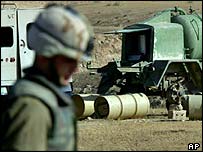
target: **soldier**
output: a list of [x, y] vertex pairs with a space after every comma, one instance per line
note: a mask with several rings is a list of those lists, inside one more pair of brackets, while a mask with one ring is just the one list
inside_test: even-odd
[[77, 125], [74, 110], [74, 106], [70, 98], [69, 98], [61, 91], [61, 87], [67, 85], [71, 76], [76, 69], [78, 64], [78, 62], [90, 59], [90, 54], [93, 47], [93, 31], [87, 19], [87, 18], [72, 8], [54, 4], [50, 4], [39, 15], [28, 31], [28, 44], [36, 53], [35, 60], [33, 66], [24, 70], [26, 75], [15, 83], [14, 87], [9, 92], [8, 99], [0, 118], [0, 150], [66, 150], [70, 151], [77, 150], [77, 133], [76, 127]]

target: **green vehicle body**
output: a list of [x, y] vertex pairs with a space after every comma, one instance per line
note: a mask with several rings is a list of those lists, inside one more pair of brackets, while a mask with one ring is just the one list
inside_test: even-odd
[[116, 94], [135, 93], [142, 92], [149, 96], [152, 95], [158, 95], [164, 98], [166, 98], [169, 104], [178, 102], [181, 97], [186, 94], [201, 94], [202, 90], [202, 15], [197, 13], [190, 8], [188, 13], [182, 9], [175, 7], [159, 12], [152, 17], [139, 23], [128, 26], [121, 30], [110, 32], [106, 32], [106, 34], [122, 34], [122, 46], [121, 59], [120, 61], [110, 62], [105, 66], [97, 69], [97, 72], [102, 74], [103, 76], [99, 85], [97, 94], [108, 94], [111, 87], [115, 85], [119, 87], [120, 91]]

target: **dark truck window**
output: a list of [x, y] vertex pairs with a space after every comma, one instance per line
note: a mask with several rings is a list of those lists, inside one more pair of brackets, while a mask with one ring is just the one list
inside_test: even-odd
[[[141, 61], [147, 61], [149, 62], [153, 60], [153, 43], [154, 39], [153, 38], [154, 36], [153, 27], [152, 27], [148, 25], [136, 24], [125, 28], [125, 30], [130, 30], [127, 32], [123, 33], [122, 46], [122, 59], [123, 65], [132, 64], [134, 64]], [[133, 30], [134, 28], [134, 32]], [[130, 31], [131, 30], [133, 31]]]
[[1, 47], [11, 47], [13, 44], [13, 29], [10, 27], [1, 27]]
[[146, 35], [138, 33], [134, 32], [136, 33], [132, 33], [126, 34], [126, 48], [127, 60], [131, 61], [138, 60], [142, 57], [141, 56], [145, 55], [146, 53]]

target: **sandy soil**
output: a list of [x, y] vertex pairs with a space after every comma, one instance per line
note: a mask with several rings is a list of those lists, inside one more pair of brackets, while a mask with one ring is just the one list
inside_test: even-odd
[[79, 136], [78, 145], [79, 150], [86, 151], [84, 150], [90, 151], [94, 150], [99, 151], [161, 151], [188, 151], [188, 143], [201, 143], [200, 148], [197, 149], [202, 151], [202, 121], [169, 121], [165, 119], [158, 119], [138, 119], [116, 120], [106, 120], [102, 119], [100, 120], [96, 120], [80, 121], [78, 126], [78, 132]]
[[[202, 121], [169, 121], [166, 116], [167, 114], [166, 109], [162, 109], [157, 113], [155, 112], [155, 116], [150, 116], [140, 119], [115, 120], [93, 119], [78, 120], [78, 150], [86, 150], [93, 151], [91, 150], [101, 151], [105, 150], [130, 151], [170, 151], [168, 150], [177, 151], [184, 151], [188, 150], [188, 143], [199, 143], [201, 147], [197, 149], [202, 151]], [[125, 26], [138, 22], [151, 16], [156, 12], [171, 7], [178, 6], [188, 10], [190, 5], [200, 13], [202, 13], [202, 2], [200, 1], [143, 1], [131, 1], [127, 2], [123, 1], [71, 1], [51, 1], [54, 2], [68, 4], [73, 6], [88, 17], [94, 27], [95, 33], [95, 47], [93, 53], [93, 65], [97, 67], [105, 65], [114, 58], [120, 58], [120, 51], [121, 41], [120, 37], [103, 35], [102, 32], [123, 28]], [[91, 88], [88, 93], [92, 93], [96, 92], [97, 86], [101, 77], [96, 75], [90, 77], [85, 68], [85, 63], [81, 63], [79, 72], [74, 75], [74, 88], [75, 93], [81, 92], [88, 84]], [[19, 8], [42, 7], [49, 1], [19, 1], [14, 1]], [[162, 116], [156, 116], [158, 114], [166, 114]], [[154, 108], [150, 110], [153, 113]]]

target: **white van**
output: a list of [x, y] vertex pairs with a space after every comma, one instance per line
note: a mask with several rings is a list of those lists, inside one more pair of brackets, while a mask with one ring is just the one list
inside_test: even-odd
[[15, 4], [13, 3], [1, 3], [1, 95], [5, 95], [8, 93], [9, 87], [13, 85], [17, 79], [21, 78], [24, 74], [22, 70], [27, 67], [28, 67], [32, 64], [34, 60], [35, 52], [31, 50], [27, 44], [27, 32], [29, 28], [29, 27], [43, 8], [37, 8], [21, 9], [17, 8]]

